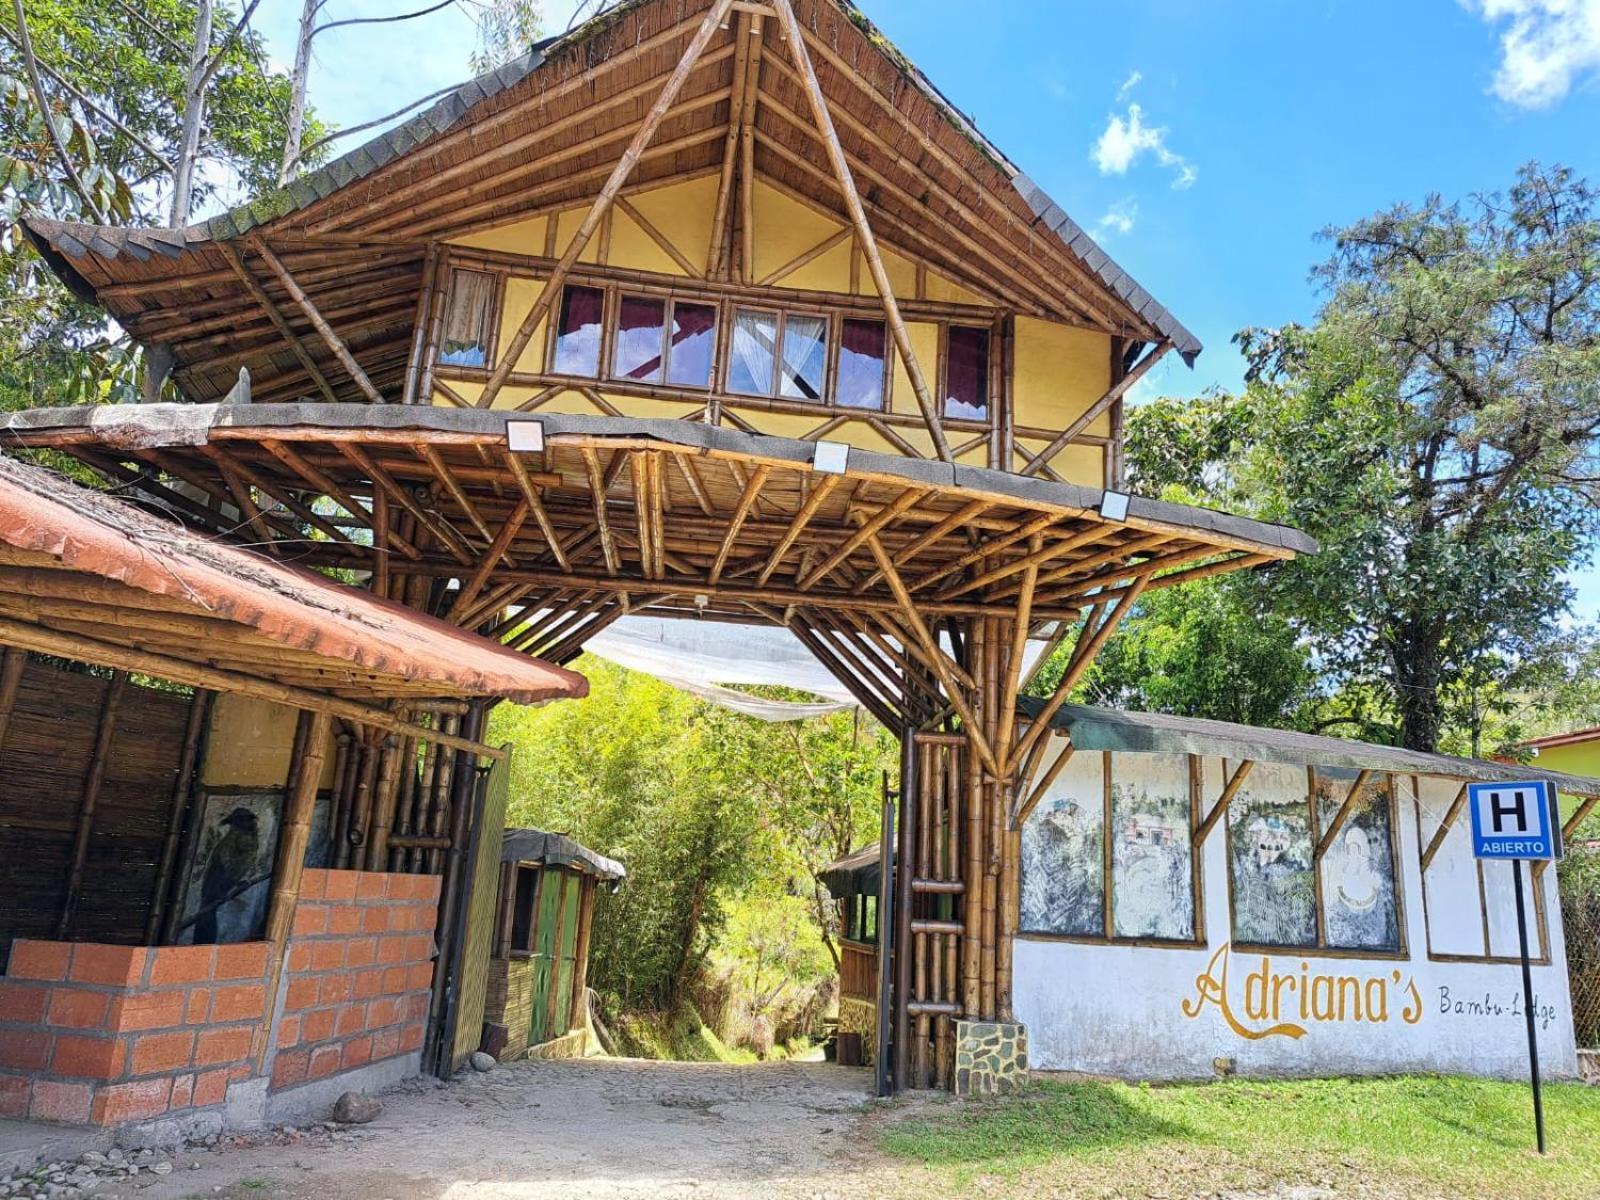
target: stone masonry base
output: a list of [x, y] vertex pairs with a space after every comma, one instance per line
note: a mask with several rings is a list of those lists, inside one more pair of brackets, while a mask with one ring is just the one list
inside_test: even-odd
[[955, 1026], [954, 1092], [958, 1095], [984, 1095], [1006, 1093], [1025, 1086], [1029, 1076], [1026, 1026], [1015, 1022], [980, 1022], [957, 1020]]

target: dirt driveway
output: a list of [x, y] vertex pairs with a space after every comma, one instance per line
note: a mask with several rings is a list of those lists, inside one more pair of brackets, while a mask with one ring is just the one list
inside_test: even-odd
[[177, 1200], [184, 1198], [304, 1197], [319, 1200], [586, 1200], [591, 1197], [649, 1198], [844, 1197], [883, 1193], [866, 1179], [887, 1169], [857, 1130], [871, 1083], [870, 1072], [817, 1063], [781, 1063], [733, 1066], [598, 1059], [579, 1062], [522, 1062], [467, 1075], [447, 1085], [417, 1080], [384, 1094], [384, 1114], [353, 1138], [271, 1137], [263, 1144], [174, 1154], [175, 1172], [165, 1176], [145, 1176], [94, 1192], [97, 1198], [117, 1191], [126, 1200]]

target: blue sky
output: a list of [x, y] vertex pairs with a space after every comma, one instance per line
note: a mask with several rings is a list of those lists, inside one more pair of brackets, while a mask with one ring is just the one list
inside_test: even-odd
[[[1123, 0], [1115, 5], [1036, 0], [859, 0], [866, 12], [986, 134], [1201, 338], [1208, 348], [1192, 372], [1171, 356], [1144, 383], [1146, 393], [1184, 394], [1240, 383], [1241, 362], [1228, 340], [1241, 327], [1311, 319], [1318, 304], [1307, 271], [1323, 254], [1316, 231], [1434, 191], [1452, 198], [1505, 187], [1528, 159], [1564, 163], [1600, 183], [1600, 0]], [[334, 30], [319, 49], [311, 89], [312, 105], [342, 126], [364, 121], [465, 77], [476, 34], [470, 7], [457, 6], [413, 22]], [[256, 20], [276, 60], [291, 61], [299, 0], [266, 0]], [[425, 6], [420, 0], [327, 0], [328, 18], [385, 15]], [[1580, 575], [1579, 618], [1600, 617], [1600, 570]], [[574, 0], [547, 0], [547, 28], [565, 28]]]

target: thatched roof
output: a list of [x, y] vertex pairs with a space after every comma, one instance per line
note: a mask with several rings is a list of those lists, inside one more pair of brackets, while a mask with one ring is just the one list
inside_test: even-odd
[[[236, 210], [182, 230], [123, 229], [30, 219], [29, 233], [56, 271], [81, 295], [97, 300], [141, 341], [173, 346], [179, 383], [193, 401], [221, 398], [240, 364], [250, 368], [259, 398], [270, 400], [312, 394], [310, 378], [240, 280], [231, 259], [260, 237], [278, 253], [384, 394], [400, 390], [426, 243], [591, 200], [713, 0], [628, 0], [587, 24], [476, 80], [353, 151]], [[852, 5], [841, 0], [794, 0], [809, 49], [875, 228], [885, 245], [928, 262], [960, 283], [1011, 307], [1145, 341], [1166, 341], [1191, 361], [1201, 344], [936, 90]], [[754, 165], [760, 177], [805, 203], [842, 215], [839, 191], [825, 170], [790, 55], [775, 33], [766, 41], [755, 127]], [[717, 169], [730, 120], [734, 35], [731, 29], [711, 42], [629, 185], [643, 189]], [[299, 331], [309, 328], [274, 279], [256, 263], [252, 271]], [[314, 336], [305, 341], [338, 389], [350, 385]]]

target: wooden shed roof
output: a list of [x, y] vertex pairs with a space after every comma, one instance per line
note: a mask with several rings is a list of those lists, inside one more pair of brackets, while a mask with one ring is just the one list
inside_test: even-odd
[[[49, 262], [81, 295], [98, 301], [142, 342], [172, 345], [179, 381], [192, 400], [226, 395], [239, 365], [249, 366], [262, 400], [309, 394], [311, 380], [240, 277], [247, 270], [297, 327], [305, 326], [278, 280], [241, 262], [258, 243], [269, 243], [384, 394], [399, 393], [426, 243], [592, 200], [713, 0], [630, 0], [461, 89], [335, 161], [233, 211], [181, 230], [126, 229], [29, 219], [28, 231]], [[809, 52], [874, 228], [882, 244], [926, 261], [963, 285], [1010, 307], [1148, 342], [1168, 342], [1191, 362], [1201, 343], [988, 140], [846, 0], [794, 0]], [[760, 177], [803, 203], [839, 215], [844, 205], [811, 122], [794, 62], [775, 30], [765, 41], [758, 78], [752, 165]], [[702, 55], [634, 173], [630, 191], [717, 170], [732, 121], [736, 34], [731, 22]], [[326, 373], [338, 389], [349, 386], [328, 357]]]

